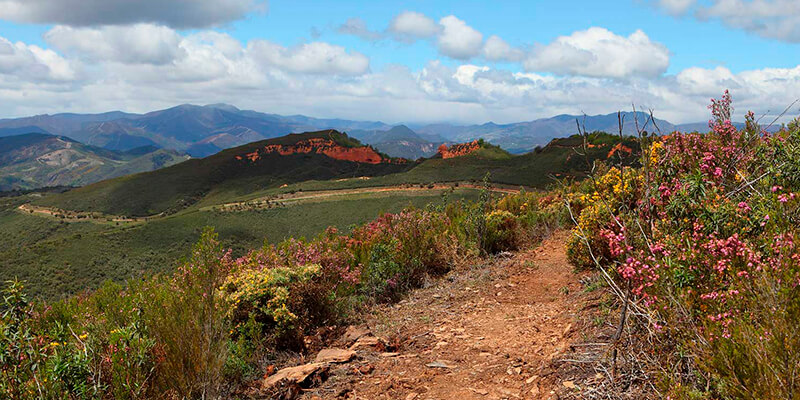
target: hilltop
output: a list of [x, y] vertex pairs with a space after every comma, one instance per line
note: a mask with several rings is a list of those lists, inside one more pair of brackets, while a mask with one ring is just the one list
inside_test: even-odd
[[67, 137], [36, 133], [30, 133], [0, 138], [0, 191], [33, 189], [48, 186], [81, 186], [102, 180], [145, 171], [150, 171], [187, 160], [189, 157], [171, 150], [160, 149], [154, 146], [143, 146], [124, 151], [116, 151], [85, 145]]

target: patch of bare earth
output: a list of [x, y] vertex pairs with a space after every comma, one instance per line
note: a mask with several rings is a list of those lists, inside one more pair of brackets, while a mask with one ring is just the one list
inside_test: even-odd
[[360, 327], [351, 327], [345, 335], [329, 345], [334, 348], [355, 350], [354, 358], [344, 363], [327, 363], [293, 395], [307, 399], [460, 399], [540, 399], [579, 398], [607, 378], [597, 374], [589, 363], [570, 361], [576, 356], [599, 356], [608, 349], [601, 343], [597, 349], [592, 342], [608, 340], [610, 324], [597, 322], [597, 309], [604, 291], [586, 291], [589, 275], [575, 273], [567, 261], [564, 247], [568, 232], [558, 232], [534, 249], [498, 256], [482, 265], [456, 271], [429, 287], [415, 291], [398, 304], [376, 308]]

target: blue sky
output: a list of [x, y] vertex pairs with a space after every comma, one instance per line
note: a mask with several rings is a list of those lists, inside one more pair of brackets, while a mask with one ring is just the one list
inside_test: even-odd
[[0, 117], [60, 112], [98, 112], [114, 109], [141, 112], [182, 103], [228, 103], [265, 112], [396, 122], [513, 122], [564, 113], [605, 113], [629, 108], [633, 102], [675, 122], [704, 120], [708, 98], [731, 88], [737, 108], [775, 115], [800, 95], [800, 3], [792, 0], [753, 0], [485, 1], [347, 1], [325, 2], [302, 0], [141, 0], [132, 7], [130, 0], [0, 0]]

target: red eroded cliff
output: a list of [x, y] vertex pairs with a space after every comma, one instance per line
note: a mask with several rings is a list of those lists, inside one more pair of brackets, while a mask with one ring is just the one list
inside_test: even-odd
[[438, 148], [438, 152], [442, 157], [444, 159], [452, 158], [467, 155], [481, 148], [480, 147], [479, 141], [475, 140], [467, 143], [455, 144], [449, 147], [443, 144]]
[[365, 146], [361, 147], [345, 147], [332, 140], [323, 138], [311, 138], [292, 144], [285, 145], [281, 144], [271, 144], [246, 155], [235, 157], [238, 159], [246, 158], [254, 162], [264, 155], [269, 154], [289, 155], [296, 154], [322, 154], [334, 159], [372, 164], [389, 163], [403, 163], [405, 160], [385, 158], [370, 147]]

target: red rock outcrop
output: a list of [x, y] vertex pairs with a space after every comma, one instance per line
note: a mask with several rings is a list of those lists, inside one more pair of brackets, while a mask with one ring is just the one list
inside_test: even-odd
[[370, 147], [366, 146], [358, 147], [345, 147], [332, 140], [323, 138], [311, 138], [287, 145], [277, 144], [271, 144], [243, 156], [235, 156], [240, 160], [246, 158], [253, 162], [258, 161], [263, 155], [270, 154], [277, 154], [285, 156], [295, 154], [322, 154], [334, 159], [341, 160], [372, 164], [389, 163], [402, 163], [406, 160], [385, 158]]
[[476, 140], [468, 143], [455, 144], [449, 147], [443, 144], [438, 148], [438, 152], [442, 157], [444, 159], [452, 158], [467, 155], [479, 149], [480, 149], [480, 143]]

